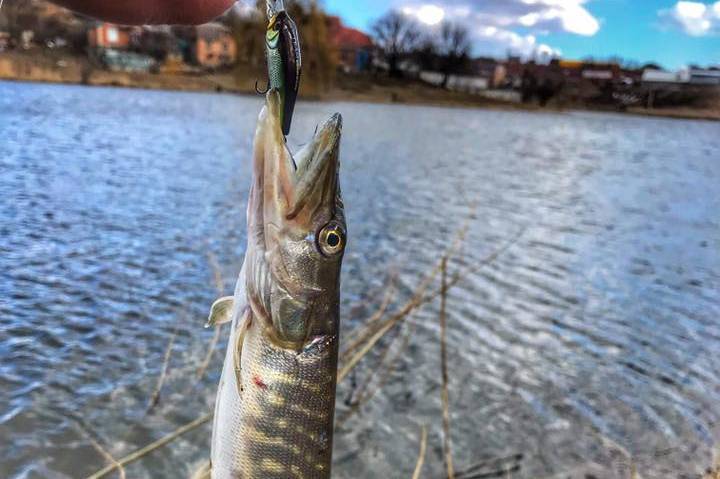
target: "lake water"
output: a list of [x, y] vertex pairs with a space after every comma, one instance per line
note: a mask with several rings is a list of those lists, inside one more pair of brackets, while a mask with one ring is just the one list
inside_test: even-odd
[[[462, 263], [451, 261], [450, 275], [463, 265], [477, 265], [520, 234], [516, 243], [459, 283], [447, 296], [451, 434], [456, 471], [471, 468], [465, 479], [501, 472], [502, 477], [628, 477], [633, 465], [643, 477], [698, 477], [712, 462], [720, 434], [720, 124], [589, 113], [532, 113], [339, 103], [300, 103], [290, 144], [297, 146], [328, 115], [339, 110], [345, 117], [341, 178], [348, 215], [350, 241], [343, 272], [343, 331], [352, 331], [377, 310], [391, 277], [398, 290], [391, 310], [403, 304], [470, 217], [462, 248]], [[196, 379], [214, 332], [202, 327], [210, 304], [218, 296], [212, 263], [219, 263], [224, 294], [232, 291], [245, 248], [245, 208], [250, 178], [251, 142], [261, 98], [14, 83], [0, 85], [0, 478], [84, 477], [106, 464], [93, 441], [118, 458], [211, 410], [225, 346], [224, 335], [204, 376]], [[443, 478], [438, 302], [425, 307], [374, 350], [339, 388], [334, 478], [409, 478], [417, 460], [421, 425], [428, 426], [428, 449], [423, 478]], [[206, 424], [126, 468], [131, 478], [183, 477], [209, 455], [210, 426]], [[147, 408], [171, 337], [175, 337], [159, 405], [147, 413]], [[380, 370], [367, 390], [377, 394], [358, 408], [350, 406], [374, 369]], [[389, 346], [388, 360], [377, 366]]]

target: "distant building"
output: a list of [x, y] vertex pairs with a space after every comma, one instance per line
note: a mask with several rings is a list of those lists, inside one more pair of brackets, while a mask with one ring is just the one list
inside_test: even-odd
[[109, 70], [113, 71], [136, 72], [150, 72], [156, 65], [155, 60], [150, 56], [134, 52], [111, 49], [105, 49], [100, 53], [99, 58]]
[[685, 82], [680, 72], [670, 72], [661, 70], [649, 69], [644, 69], [642, 76], [642, 80], [643, 84], [679, 84]]
[[556, 60], [550, 63], [554, 66], [557, 66], [565, 79], [570, 81], [575, 80], [577, 81], [581, 79], [583, 70], [584, 62], [575, 60], [571, 60], [559, 59], [561, 60]]
[[128, 50], [133, 43], [137, 43], [138, 39], [141, 34], [141, 29], [138, 27], [131, 27], [116, 25], [108, 23], [100, 23], [88, 31], [88, 40], [90, 48], [101, 49], [107, 49]]
[[328, 32], [331, 41], [337, 49], [339, 54], [339, 65], [342, 70], [346, 72], [358, 72], [368, 70], [372, 62], [373, 50], [374, 46], [371, 38], [366, 34], [359, 30], [344, 26], [340, 18], [335, 16], [330, 16], [328, 19]]
[[[473, 94], [478, 94], [483, 91], [488, 89], [489, 85], [489, 79], [476, 76], [450, 75], [447, 80], [446, 88], [451, 91], [455, 91]], [[440, 88], [445, 83], [445, 76], [443, 73], [430, 71], [420, 71], [419, 78], [424, 82]]]
[[93, 59], [112, 71], [139, 72], [148, 72], [153, 69], [156, 63], [152, 57], [138, 52], [140, 48], [143, 32], [141, 27], [122, 26], [109, 23], [98, 23], [88, 31], [88, 40], [90, 54]]
[[525, 66], [520, 57], [514, 56], [510, 56], [505, 63], [504, 82], [506, 87], [518, 88], [521, 84], [524, 72], [525, 72]]
[[0, 31], [0, 52], [7, 50], [11, 47], [11, 37], [10, 33], [2, 31]]
[[22, 30], [20, 37], [20, 44], [22, 49], [26, 50], [30, 49], [33, 45], [35, 36], [35, 32], [31, 30]]
[[674, 72], [670, 72], [661, 70], [645, 69], [642, 75], [642, 82], [646, 85], [676, 85], [711, 86], [720, 86], [720, 70], [714, 69], [685, 69]]
[[720, 86], [720, 70], [716, 69], [690, 69], [688, 72], [689, 79], [689, 83], [695, 85]]
[[507, 74], [507, 68], [494, 58], [481, 58], [483, 57], [471, 60], [471, 72], [477, 77], [484, 79], [488, 87], [495, 87], [502, 86]]
[[586, 64], [582, 69], [581, 75], [584, 79], [596, 81], [617, 81], [620, 77], [620, 67], [616, 64], [610, 64], [606, 65], [598, 64]]
[[237, 56], [237, 46], [233, 37], [229, 29], [223, 25], [218, 23], [208, 23], [210, 24], [201, 25], [196, 28], [195, 60], [198, 65], [207, 68], [218, 68], [230, 66], [235, 64]]
[[165, 25], [160, 26], [146, 26], [142, 27], [142, 31], [135, 50], [149, 56], [153, 57], [157, 62], [161, 63], [166, 61], [168, 57], [173, 57], [181, 55], [180, 41], [173, 32], [172, 27]]
[[492, 79], [492, 88], [499, 88], [503, 86], [506, 82], [507, 74], [507, 70], [506, 66], [502, 64], [498, 64], [496, 67], [495, 72]]
[[617, 63], [598, 63], [590, 61], [568, 60], [555, 59], [550, 62], [550, 66], [556, 71], [559, 69], [566, 81], [575, 82], [585, 80], [597, 84], [601, 84], [620, 81], [622, 77], [622, 70]]
[[647, 68], [642, 73], [642, 89], [646, 95], [646, 107], [652, 108], [661, 104], [665, 105], [701, 103], [720, 94], [720, 70], [714, 69], [704, 69], [692, 68], [671, 72]]

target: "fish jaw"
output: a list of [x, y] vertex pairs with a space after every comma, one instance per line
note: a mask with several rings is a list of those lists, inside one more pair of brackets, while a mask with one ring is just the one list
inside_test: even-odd
[[335, 114], [319, 128], [311, 141], [293, 158], [286, 146], [282, 131], [281, 100], [276, 90], [267, 94], [266, 104], [261, 113], [255, 138], [255, 151], [253, 163], [254, 178], [248, 208], [248, 256], [250, 269], [246, 286], [249, 303], [255, 315], [262, 319], [270, 337], [280, 346], [299, 350], [318, 336], [336, 335], [338, 330], [339, 284], [341, 264], [346, 240], [346, 227], [338, 179], [339, 171], [339, 149], [342, 126], [342, 116]]

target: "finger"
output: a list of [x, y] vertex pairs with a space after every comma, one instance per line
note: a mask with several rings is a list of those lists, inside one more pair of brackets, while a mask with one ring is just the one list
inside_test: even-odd
[[219, 16], [234, 4], [234, 0], [115, 0], [111, 1], [103, 0], [53, 0], [57, 3], [73, 10], [99, 19], [122, 24], [198, 24], [205, 23]]

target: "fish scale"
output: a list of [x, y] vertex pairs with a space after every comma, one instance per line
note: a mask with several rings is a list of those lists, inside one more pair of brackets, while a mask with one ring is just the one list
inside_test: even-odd
[[[287, 477], [320, 478], [329, 476], [326, 469], [331, 457], [332, 430], [335, 398], [335, 382], [333, 378], [337, 369], [337, 339], [333, 338], [321, 348], [313, 348], [299, 353], [276, 347], [264, 334], [258, 320], [253, 322], [244, 334], [241, 349], [241, 370], [242, 386], [238, 387], [235, 374], [225, 374], [235, 368], [229, 367], [223, 373], [219, 395], [224, 406], [232, 412], [230, 420], [215, 425], [217, 436], [231, 438], [231, 442], [219, 441], [213, 462], [234, 464], [231, 474], [217, 474], [212, 477], [221, 478], [246, 477]], [[232, 355], [240, 330], [240, 326], [231, 336], [226, 364], [233, 364]], [[247, 471], [247, 476], [240, 476], [240, 471]]]

